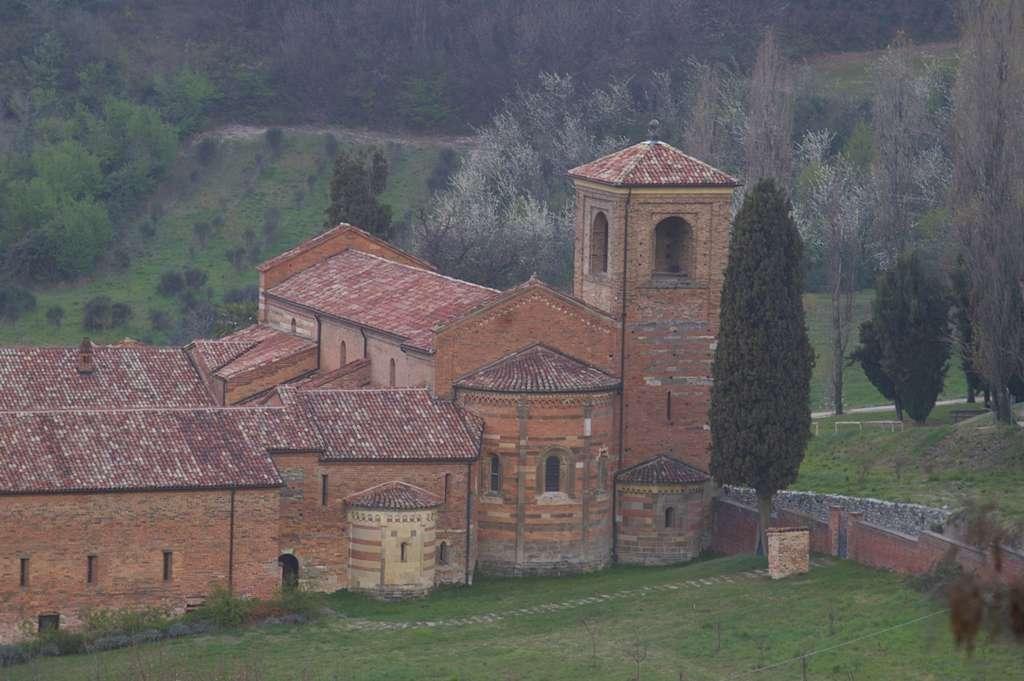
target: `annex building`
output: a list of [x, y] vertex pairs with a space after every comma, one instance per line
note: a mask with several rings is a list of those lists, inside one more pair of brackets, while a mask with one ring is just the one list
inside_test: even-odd
[[338, 225], [259, 266], [259, 323], [220, 339], [199, 339], [179, 349], [128, 342], [107, 346], [0, 348], [0, 641], [16, 638], [25, 626], [73, 626], [89, 608], [157, 606], [180, 610], [195, 606], [218, 584], [241, 596], [266, 597], [291, 582], [316, 590], [354, 589], [392, 598], [423, 594], [439, 583], [471, 583], [475, 570], [510, 575], [587, 571], [618, 562], [654, 564], [692, 559], [707, 545], [712, 488], [708, 474], [708, 404], [735, 179], [661, 142], [652, 139], [571, 170], [576, 192], [575, 264], [571, 296], [534, 278], [503, 292], [441, 275], [432, 265], [349, 225]]

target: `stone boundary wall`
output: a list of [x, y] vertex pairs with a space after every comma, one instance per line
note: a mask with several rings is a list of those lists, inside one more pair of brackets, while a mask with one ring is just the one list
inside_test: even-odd
[[[911, 533], [882, 527], [866, 520], [861, 512], [849, 512], [837, 507], [829, 510], [827, 523], [808, 515], [782, 509], [774, 509], [772, 526], [802, 526], [810, 529], [811, 551], [846, 558], [870, 567], [905, 574], [915, 575], [927, 573], [940, 561], [952, 554], [965, 571], [972, 572], [987, 569], [985, 552], [955, 539], [927, 530]], [[758, 514], [756, 508], [723, 495], [713, 501], [713, 522], [712, 551], [724, 554], [752, 553], [755, 548]], [[1002, 557], [1004, 575], [1008, 577], [1024, 577], [1024, 552], [1003, 546]], [[845, 529], [845, 542], [839, 538]]]
[[[773, 506], [776, 511], [788, 511], [812, 517], [827, 524], [832, 508], [838, 508], [849, 513], [862, 513], [865, 521], [881, 527], [911, 535], [915, 535], [944, 526], [952, 514], [951, 510], [910, 503], [893, 502], [864, 497], [794, 491], [782, 491], [775, 496]], [[722, 486], [721, 498], [757, 508], [756, 493], [748, 488]]]

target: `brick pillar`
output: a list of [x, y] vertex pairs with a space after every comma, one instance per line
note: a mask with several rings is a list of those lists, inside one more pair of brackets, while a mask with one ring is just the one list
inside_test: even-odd
[[858, 543], [860, 531], [860, 524], [863, 520], [863, 512], [848, 512], [847, 533], [847, 558], [854, 561], [858, 561]]
[[810, 569], [809, 555], [810, 551], [810, 532], [808, 528], [790, 527], [777, 527], [767, 529], [767, 548], [769, 576], [773, 579], [780, 579], [791, 575], [807, 573]]

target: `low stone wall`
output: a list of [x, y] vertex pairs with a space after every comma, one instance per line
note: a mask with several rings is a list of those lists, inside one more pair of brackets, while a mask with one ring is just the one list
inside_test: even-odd
[[[870, 498], [810, 492], [782, 491], [775, 496], [772, 507], [777, 511], [790, 511], [811, 517], [828, 524], [831, 508], [838, 508], [849, 513], [862, 513], [865, 521], [878, 526], [911, 535], [943, 528], [952, 513], [950, 510], [909, 503], [892, 502]], [[748, 488], [723, 486], [720, 493], [722, 498], [748, 506], [757, 507], [756, 493]]]

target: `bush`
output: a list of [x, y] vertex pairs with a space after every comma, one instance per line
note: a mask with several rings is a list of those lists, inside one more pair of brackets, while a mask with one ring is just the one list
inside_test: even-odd
[[131, 305], [123, 302], [115, 303], [111, 306], [111, 323], [112, 327], [118, 327], [122, 326], [132, 318], [133, 312]]
[[139, 610], [127, 610], [101, 609], [85, 612], [82, 633], [91, 638], [120, 634], [132, 635], [142, 631], [156, 629], [165, 629], [169, 627], [171, 622], [169, 615], [166, 611], [158, 608], [147, 608]]
[[235, 596], [222, 587], [218, 587], [210, 595], [205, 602], [195, 613], [196, 619], [208, 621], [221, 628], [228, 628], [240, 626], [246, 621], [253, 606], [252, 602]]
[[148, 316], [151, 327], [154, 331], [166, 333], [172, 328], [172, 321], [170, 315], [166, 312], [162, 310], [157, 310], [155, 309], [150, 311]]
[[280, 223], [281, 214], [279, 209], [276, 207], [269, 207], [264, 210], [263, 230], [265, 234], [269, 236], [274, 234]]
[[226, 292], [223, 296], [223, 302], [228, 304], [247, 303], [254, 303], [258, 302], [258, 286], [252, 285], [232, 289]]
[[85, 652], [86, 646], [86, 637], [81, 633], [61, 629], [40, 633], [34, 643], [40, 655], [47, 656], [72, 655]]
[[183, 275], [176, 271], [169, 271], [162, 275], [157, 289], [160, 294], [167, 297], [171, 297], [176, 295], [182, 291], [185, 287], [185, 283]]
[[281, 151], [284, 141], [284, 132], [281, 128], [274, 127], [267, 130], [265, 134], [266, 141], [272, 152], [276, 155]]
[[31, 652], [27, 646], [18, 644], [12, 644], [10, 645], [0, 645], [0, 668], [21, 664], [29, 661], [32, 657]]
[[0, 321], [15, 321], [25, 314], [34, 310], [36, 306], [36, 300], [34, 296], [29, 290], [16, 286], [0, 287]]
[[212, 225], [208, 222], [200, 221], [193, 224], [193, 234], [197, 241], [202, 245], [206, 244], [212, 232]]
[[93, 331], [97, 331], [111, 328], [112, 324], [112, 303], [109, 297], [105, 296], [98, 296], [89, 300], [85, 305], [83, 319], [83, 327], [88, 330]]
[[204, 137], [198, 144], [196, 150], [196, 157], [200, 164], [207, 167], [216, 157], [219, 146], [217, 140], [211, 137]]
[[239, 246], [225, 251], [225, 258], [229, 261], [236, 271], [241, 271], [244, 267], [244, 263], [246, 252], [244, 247]]
[[124, 271], [128, 269], [131, 263], [131, 258], [127, 250], [123, 248], [118, 248], [113, 252], [112, 259], [112, 263], [115, 269], [119, 271]]
[[190, 268], [184, 271], [184, 282], [186, 287], [190, 289], [197, 289], [202, 287], [208, 281], [208, 275], [206, 271], [196, 268]]
[[47, 320], [53, 327], [60, 327], [65, 314], [64, 309], [58, 305], [47, 308], [46, 315]]
[[944, 596], [949, 587], [963, 577], [964, 571], [953, 555], [949, 555], [936, 563], [930, 571], [923, 574], [906, 577], [906, 582], [909, 588], [934, 597], [940, 597]]

